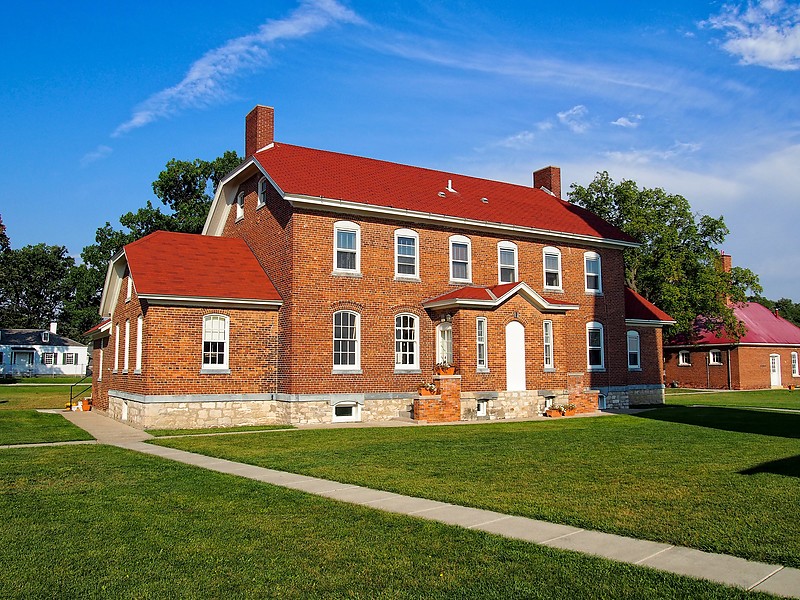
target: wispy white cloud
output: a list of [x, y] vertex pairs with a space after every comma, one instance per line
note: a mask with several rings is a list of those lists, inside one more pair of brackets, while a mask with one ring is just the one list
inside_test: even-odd
[[568, 110], [556, 114], [559, 121], [573, 132], [576, 133], [584, 133], [591, 127], [586, 118], [589, 112], [586, 106], [582, 105], [577, 105]]
[[520, 149], [530, 147], [535, 138], [535, 133], [525, 130], [507, 137], [494, 144], [493, 145], [512, 149]]
[[795, 3], [788, 3], [783, 0], [758, 0], [744, 4], [724, 4], [721, 11], [699, 25], [723, 31], [726, 39], [722, 46], [729, 53], [738, 57], [740, 64], [761, 66], [779, 70], [800, 70], [800, 7]]
[[637, 128], [642, 120], [643, 116], [639, 114], [631, 114], [626, 117], [620, 117], [610, 123], [613, 125], [625, 128]]
[[98, 147], [84, 155], [80, 160], [81, 167], [85, 167], [92, 163], [105, 158], [113, 152], [112, 148], [106, 145], [99, 145]]
[[674, 158], [696, 152], [701, 148], [701, 144], [690, 142], [688, 143], [676, 141], [673, 145], [665, 149], [659, 149], [655, 148], [639, 150], [619, 151], [607, 151], [602, 154], [613, 161], [620, 163], [635, 164], [646, 164], [655, 160], [660, 161], [667, 161]]
[[119, 125], [111, 135], [116, 137], [187, 108], [204, 107], [221, 101], [228, 97], [226, 86], [230, 79], [244, 71], [254, 71], [269, 59], [269, 49], [276, 41], [301, 38], [337, 23], [363, 24], [361, 17], [335, 0], [304, 0], [298, 8], [285, 19], [268, 21], [259, 27], [258, 32], [230, 40], [220, 47], [210, 51], [192, 64], [184, 78], [177, 84], [155, 93], [135, 109], [130, 119]]

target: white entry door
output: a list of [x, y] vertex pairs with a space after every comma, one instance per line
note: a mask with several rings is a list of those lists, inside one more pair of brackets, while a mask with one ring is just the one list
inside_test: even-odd
[[781, 374], [780, 361], [780, 355], [772, 354], [770, 357], [770, 384], [773, 388], [782, 386]]
[[525, 357], [525, 329], [523, 325], [516, 321], [512, 321], [506, 327], [506, 365], [507, 391], [519, 391], [526, 390]]

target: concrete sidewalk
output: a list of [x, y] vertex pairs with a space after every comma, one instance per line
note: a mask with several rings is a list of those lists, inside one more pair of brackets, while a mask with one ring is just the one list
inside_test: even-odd
[[94, 412], [63, 412], [63, 416], [95, 437], [98, 442], [168, 459], [222, 473], [226, 473], [385, 511], [423, 518], [553, 547], [595, 555], [622, 562], [645, 566], [673, 573], [709, 580], [728, 585], [794, 598], [800, 598], [800, 569], [745, 560], [740, 558], [556, 524], [532, 519], [392, 493], [254, 466], [145, 443], [152, 436]]

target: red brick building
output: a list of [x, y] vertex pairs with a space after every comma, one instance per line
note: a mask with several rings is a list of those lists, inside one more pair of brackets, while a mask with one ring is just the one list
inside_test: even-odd
[[[513, 418], [540, 414], [547, 404], [573, 402], [583, 411], [663, 401], [662, 326], [671, 322], [670, 317], [624, 286], [623, 250], [637, 242], [593, 214], [561, 199], [560, 169], [551, 166], [534, 173], [532, 188], [275, 142], [273, 109], [259, 105], [246, 117], [246, 160], [220, 183], [201, 237], [159, 232], [126, 247], [110, 267], [101, 309], [108, 322], [97, 330], [95, 361], [103, 374], [95, 389], [95, 405], [136, 425], [148, 427], [241, 423], [367, 421], [409, 416], [427, 419]], [[141, 369], [126, 371], [108, 362], [117, 345], [141, 344]], [[457, 374], [437, 376], [438, 396], [418, 399], [418, 384], [432, 381], [435, 363], [455, 364]], [[210, 353], [228, 365], [228, 372], [209, 372]], [[141, 335], [124, 333], [141, 317]], [[206, 331], [210, 315], [220, 318]], [[183, 256], [172, 251], [172, 247], [186, 247]]]

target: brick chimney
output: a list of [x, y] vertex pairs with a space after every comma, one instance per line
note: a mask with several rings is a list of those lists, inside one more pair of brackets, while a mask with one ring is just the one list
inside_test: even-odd
[[274, 108], [261, 105], [256, 105], [246, 117], [245, 146], [245, 156], [251, 156], [274, 141]]
[[545, 188], [554, 194], [557, 198], [561, 198], [561, 182], [560, 167], [549, 166], [538, 170], [533, 173], [533, 188]]
[[720, 266], [721, 270], [725, 273], [730, 273], [732, 265], [732, 256], [725, 254], [723, 250], [720, 255]]

